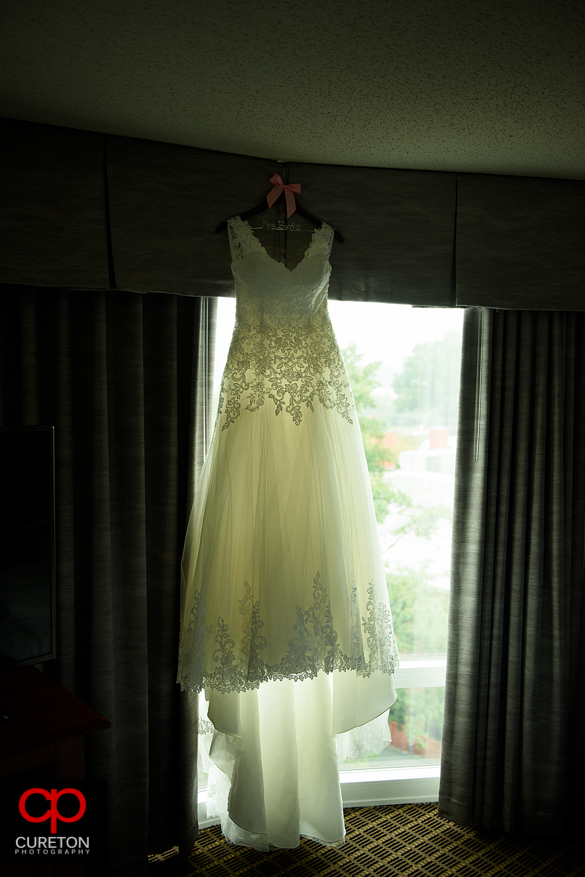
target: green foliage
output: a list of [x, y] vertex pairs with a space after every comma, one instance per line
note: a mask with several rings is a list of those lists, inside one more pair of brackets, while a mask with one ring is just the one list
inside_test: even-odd
[[382, 362], [377, 362], [361, 365], [362, 354], [357, 353], [357, 344], [353, 343], [341, 351], [350, 380], [353, 394], [358, 413], [376, 405], [371, 392], [380, 386], [377, 374]]
[[433, 342], [422, 342], [415, 346], [410, 356], [406, 358], [402, 372], [394, 378], [393, 388], [397, 395], [394, 404], [395, 411], [402, 414], [408, 413], [413, 424], [423, 422], [442, 424], [454, 427], [457, 419], [458, 407], [461, 337], [460, 330], [450, 330], [441, 340]]
[[400, 507], [404, 521], [395, 532], [396, 539], [389, 548], [396, 544], [400, 538], [411, 532], [428, 539], [434, 534], [440, 517], [450, 517], [450, 511], [443, 506], [420, 509], [415, 508], [407, 495], [391, 486], [384, 476], [387, 469], [382, 465], [387, 462], [393, 463], [395, 469], [399, 469], [398, 456], [401, 451], [417, 445], [417, 439], [401, 436], [395, 448], [391, 449], [381, 444], [388, 430], [379, 418], [372, 414], [366, 414], [365, 410], [376, 409], [376, 402], [373, 391], [380, 386], [377, 373], [381, 363], [377, 362], [361, 365], [363, 355], [358, 353], [356, 344], [351, 344], [342, 351], [351, 384], [359, 420], [367, 465], [370, 476], [376, 519], [381, 524], [387, 516], [391, 504]]
[[362, 354], [358, 354], [356, 344], [351, 344], [342, 352], [350, 380], [361, 430], [366, 460], [370, 477], [377, 521], [382, 522], [388, 514], [388, 506], [392, 499], [392, 489], [384, 480], [383, 462], [393, 462], [396, 467], [398, 465], [397, 454], [380, 443], [387, 431], [379, 419], [371, 415], [364, 414], [364, 409], [374, 409], [376, 404], [372, 391], [380, 386], [377, 374], [381, 362], [361, 365]]
[[436, 531], [439, 519], [444, 518], [448, 520], [452, 520], [452, 510], [444, 505], [424, 507], [422, 508], [414, 507], [410, 498], [406, 497], [407, 503], [401, 503], [400, 514], [404, 522], [392, 531], [396, 540], [386, 547], [391, 548], [404, 536], [410, 533], [422, 538], [430, 539]]
[[393, 500], [395, 492], [387, 481], [384, 480], [384, 470], [380, 469], [376, 471], [370, 471], [370, 479], [372, 490], [376, 520], [380, 523], [384, 521], [388, 513], [389, 505]]
[[[387, 573], [387, 582], [395, 632], [400, 654], [421, 656], [445, 655], [447, 645], [447, 622], [449, 598], [448, 592], [434, 587], [426, 563], [417, 569], [402, 567]], [[440, 741], [443, 716], [444, 688], [402, 689], [398, 691], [398, 699], [389, 712], [389, 721], [397, 722], [400, 730], [406, 728], [409, 744], [423, 743], [425, 735]]]
[[[380, 444], [389, 429], [375, 414], [376, 398], [373, 392], [380, 384], [377, 375], [380, 363], [361, 364], [362, 357], [353, 343], [343, 353], [355, 400], [372, 488], [376, 517], [379, 522], [384, 521], [390, 509], [399, 513], [400, 523], [393, 528], [394, 544], [409, 533], [428, 540], [435, 533], [440, 517], [451, 519], [451, 511], [447, 506], [416, 507], [408, 495], [394, 487], [386, 477], [384, 462], [392, 462], [399, 469], [398, 456], [401, 451], [416, 449], [422, 439], [404, 434], [395, 435], [394, 447], [390, 449]], [[427, 563], [418, 568], [401, 567], [386, 574], [394, 627], [400, 654], [422, 656], [446, 654], [447, 620], [449, 593], [435, 587]], [[423, 420], [422, 411], [429, 402], [440, 412], [433, 416], [436, 421], [449, 425], [447, 415], [441, 415], [452, 405], [456, 416], [457, 406], [460, 333], [451, 332], [440, 342], [419, 344], [406, 361], [404, 371], [393, 381], [400, 400], [396, 410], [412, 414], [419, 424]], [[405, 728], [411, 747], [424, 740], [425, 734], [440, 741], [443, 712], [444, 688], [433, 688], [399, 690], [398, 699], [389, 712], [389, 721], [396, 721], [401, 729]], [[453, 382], [453, 356], [456, 362], [457, 380]], [[439, 385], [448, 378], [447, 387]]]
[[416, 689], [399, 689], [397, 700], [390, 710], [388, 718], [389, 722], [397, 722], [400, 731], [405, 728], [410, 747], [418, 743], [424, 745], [424, 740], [426, 736], [439, 741], [442, 741], [442, 730], [444, 707], [444, 687], [431, 687]]
[[417, 654], [417, 656], [442, 655], [446, 654], [447, 621], [449, 598], [449, 592], [438, 588], [432, 584], [433, 578], [428, 571], [428, 562], [417, 568], [400, 567], [386, 574], [389, 597], [398, 647], [401, 655]]
[[398, 468], [398, 458], [396, 452], [392, 449], [385, 447], [381, 444], [381, 440], [385, 437], [387, 430], [379, 419], [376, 418], [372, 415], [368, 416], [360, 415], [358, 410], [358, 416], [369, 473], [380, 473], [383, 462], [393, 462]]
[[402, 567], [397, 570], [386, 573], [387, 584], [394, 629], [400, 654], [405, 655], [413, 654], [414, 648], [414, 618], [418, 572], [418, 570]]

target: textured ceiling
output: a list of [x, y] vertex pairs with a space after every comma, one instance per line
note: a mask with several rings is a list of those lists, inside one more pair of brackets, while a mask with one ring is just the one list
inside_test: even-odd
[[585, 0], [362, 0], [266, 2], [259, 0], [159, 0], [3, 0], [0, 12], [0, 116], [290, 161], [585, 179]]

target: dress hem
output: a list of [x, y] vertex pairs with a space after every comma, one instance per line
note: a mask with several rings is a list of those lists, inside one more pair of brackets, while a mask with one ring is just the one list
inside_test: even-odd
[[302, 682], [309, 679], [314, 679], [319, 673], [324, 672], [329, 675], [333, 672], [355, 672], [360, 678], [368, 678], [377, 673], [383, 673], [391, 677], [399, 667], [399, 661], [396, 657], [387, 666], [370, 667], [366, 670], [360, 669], [358, 664], [348, 664], [344, 666], [333, 665], [315, 667], [310, 670], [297, 673], [284, 674], [276, 672], [268, 672], [260, 678], [254, 681], [249, 681], [245, 686], [222, 686], [214, 683], [210, 678], [204, 676], [201, 683], [191, 684], [184, 676], [178, 676], [176, 680], [183, 692], [199, 693], [208, 690], [212, 690], [222, 694], [239, 694], [259, 689], [261, 683], [273, 681], [283, 681], [288, 680], [296, 682]]

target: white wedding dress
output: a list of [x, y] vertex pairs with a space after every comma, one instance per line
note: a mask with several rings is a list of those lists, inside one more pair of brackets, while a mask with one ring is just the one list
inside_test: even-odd
[[216, 424], [188, 526], [182, 564], [181, 629], [177, 680], [185, 690], [205, 691], [209, 719], [215, 730], [207, 739], [215, 811], [228, 841], [261, 849], [298, 846], [301, 834], [327, 844], [341, 844], [345, 835], [335, 735], [342, 735], [343, 747], [359, 751], [360, 728], [385, 715], [396, 698], [392, 677], [398, 658], [362, 438], [349, 381], [328, 314], [327, 301], [333, 228], [325, 224], [316, 230], [301, 262], [292, 270], [270, 257], [247, 223], [236, 217], [228, 222], [236, 296], [236, 322], [221, 387]]

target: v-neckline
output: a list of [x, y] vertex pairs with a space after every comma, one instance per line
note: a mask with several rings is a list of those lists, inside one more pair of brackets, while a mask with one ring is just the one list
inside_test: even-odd
[[320, 227], [316, 227], [312, 232], [311, 239], [305, 251], [301, 260], [290, 270], [285, 264], [273, 258], [267, 251], [258, 238], [247, 220], [242, 220], [240, 216], [234, 217], [247, 226], [250, 234], [260, 247], [264, 255], [272, 262], [278, 265], [280, 265], [290, 274], [297, 270], [298, 267], [305, 262], [307, 256], [313, 244], [316, 233], [322, 231], [327, 224], [323, 221]]

